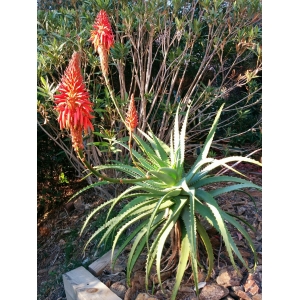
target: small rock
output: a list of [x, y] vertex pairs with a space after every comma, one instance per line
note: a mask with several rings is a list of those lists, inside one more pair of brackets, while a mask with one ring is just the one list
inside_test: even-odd
[[245, 284], [244, 285], [245, 292], [247, 292], [251, 294], [253, 296], [259, 292], [259, 287], [256, 283], [254, 274], [249, 273], [248, 277]]
[[171, 297], [172, 292], [170, 290], [166, 289], [165, 288], [165, 292], [164, 294], [162, 290], [158, 290], [155, 294], [155, 295], [157, 298], [158, 299], [168, 299], [168, 297]]
[[240, 291], [244, 291], [243, 287], [241, 286], [232, 286], [231, 289], [235, 292]]
[[238, 207], [237, 210], [238, 214], [241, 215], [246, 211], [246, 208], [242, 206], [240, 207]]
[[218, 300], [222, 298], [223, 298], [229, 294], [229, 290], [227, 288], [217, 284], [213, 283], [212, 284], [208, 284], [202, 289], [200, 294], [199, 296], [199, 300]]
[[255, 282], [254, 285], [250, 288], [248, 292], [253, 296], [257, 294], [259, 292], [259, 288], [257, 284]]
[[136, 291], [131, 287], [129, 288], [128, 288], [125, 294], [124, 299], [125, 300], [130, 300], [135, 299], [135, 297]]
[[[205, 280], [204, 282], [198, 282], [198, 289], [199, 289], [203, 288], [206, 284]], [[196, 291], [196, 287], [194, 287], [194, 291]]]
[[89, 210], [91, 208], [91, 204], [87, 203], [89, 204], [84, 204], [84, 208], [85, 210]]
[[186, 293], [194, 293], [194, 291], [191, 287], [187, 286], [183, 286], [179, 288], [179, 292]]
[[256, 238], [257, 241], [261, 241], [262, 239], [262, 234], [258, 234]]
[[67, 211], [69, 213], [76, 208], [74, 206], [74, 201], [70, 202], [69, 202], [65, 204], [65, 208]]
[[127, 288], [123, 285], [118, 282], [114, 282], [116, 283], [113, 283], [110, 287], [111, 290], [121, 298], [123, 299], [125, 296], [125, 294], [127, 290]]
[[218, 276], [216, 280], [218, 284], [224, 287], [235, 286], [241, 285], [240, 284], [241, 279], [242, 281], [242, 276], [240, 272], [236, 270], [231, 266], [225, 268], [220, 271]]
[[234, 293], [239, 297], [244, 300], [252, 300], [252, 298], [245, 292], [240, 290]]
[[262, 294], [257, 294], [253, 296], [252, 299], [253, 300], [262, 300]]
[[240, 298], [234, 293], [236, 292], [230, 291], [228, 296], [231, 297], [236, 300], [240, 300]]
[[127, 286], [127, 282], [126, 284], [127, 281], [126, 278], [122, 278], [124, 279], [119, 280], [119, 283], [125, 286]]
[[152, 297], [145, 293], [139, 293], [135, 300], [157, 300], [157, 298]]
[[[145, 288], [145, 283], [146, 279], [145, 277], [146, 275], [144, 271], [136, 271], [134, 274], [133, 279], [131, 281], [131, 286], [136, 290], [141, 290]], [[151, 285], [151, 281], [149, 281], [149, 286]]]
[[85, 210], [85, 204], [84, 204], [81, 196], [79, 196], [74, 202], [74, 206], [77, 211], [81, 212]]
[[162, 285], [164, 290], [166, 290], [173, 291], [175, 284], [175, 278], [169, 278], [163, 282]]

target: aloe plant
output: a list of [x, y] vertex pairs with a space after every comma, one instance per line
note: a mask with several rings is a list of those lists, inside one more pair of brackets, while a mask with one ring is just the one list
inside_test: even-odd
[[[224, 193], [251, 188], [261, 190], [261, 187], [248, 180], [238, 177], [221, 175], [217, 176], [215, 170], [221, 166], [233, 170], [239, 175], [242, 175], [227, 164], [239, 161], [251, 163], [261, 166], [261, 162], [245, 157], [235, 156], [219, 159], [207, 157], [210, 149], [224, 103], [219, 109], [199, 156], [189, 170], [185, 172], [185, 139], [189, 107], [180, 130], [179, 121], [180, 104], [177, 109], [169, 146], [153, 134], [150, 129], [147, 133], [139, 130], [139, 134], [130, 132], [137, 145], [137, 150], [120, 141], [115, 142], [128, 150], [134, 160], [134, 166], [117, 162], [111, 165], [103, 165], [93, 168], [89, 167], [94, 173], [101, 172], [106, 169], [115, 169], [128, 175], [131, 179], [114, 179], [119, 183], [131, 183], [130, 187], [117, 197], [107, 201], [92, 211], [86, 220], [82, 228], [81, 233], [85, 230], [90, 220], [104, 209], [109, 207], [105, 224], [95, 231], [86, 244], [85, 248], [95, 237], [99, 238], [98, 247], [104, 243], [110, 236], [114, 236], [112, 248], [112, 257], [121, 236], [126, 230], [133, 227], [132, 231], [118, 247], [113, 264], [128, 244], [132, 243], [127, 265], [127, 281], [130, 285], [130, 279], [133, 268], [142, 251], [147, 250], [146, 273], [146, 290], [149, 286], [150, 271], [155, 261], [159, 284], [162, 286], [160, 276], [166, 243], [171, 239], [170, 256], [165, 268], [176, 268], [176, 280], [171, 299], [175, 299], [186, 268], [189, 263], [192, 269], [196, 292], [198, 295], [198, 270], [200, 263], [197, 258], [198, 246], [201, 240], [206, 250], [208, 260], [207, 281], [210, 276], [213, 268], [214, 260], [213, 248], [206, 227], [203, 223], [204, 219], [220, 233], [232, 265], [236, 268], [235, 256], [250, 271], [228, 229], [227, 223], [236, 228], [245, 239], [254, 256], [254, 268], [256, 267], [257, 255], [252, 241], [245, 227], [255, 230], [252, 226], [238, 216], [225, 212], [218, 204], [217, 197]], [[111, 217], [111, 213], [115, 206], [125, 199], [125, 204], [116, 217]], [[72, 197], [96, 185], [102, 185], [113, 182], [104, 177], [101, 181], [87, 187]], [[212, 183], [228, 183], [225, 187], [214, 189], [210, 188]]]

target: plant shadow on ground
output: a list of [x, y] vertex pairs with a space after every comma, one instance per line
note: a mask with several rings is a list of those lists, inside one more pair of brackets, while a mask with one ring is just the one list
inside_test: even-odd
[[[37, 189], [38, 193], [37, 206], [38, 210], [37, 227], [37, 300], [51, 300], [66, 299], [62, 278], [63, 274], [80, 266], [87, 267], [95, 260], [105, 253], [110, 250], [112, 241], [108, 241], [105, 248], [100, 248], [96, 256], [94, 256], [97, 240], [93, 241], [83, 254], [84, 245], [96, 228], [105, 222], [106, 211], [100, 214], [101, 218], [93, 218], [88, 227], [80, 238], [79, 233], [86, 218], [93, 209], [105, 201], [99, 194], [99, 192], [92, 189], [87, 191], [80, 196], [79, 202], [71, 205], [66, 205], [70, 197], [88, 184], [74, 176], [72, 169], [64, 159], [53, 160], [53, 154], [49, 149], [54, 151], [51, 141], [47, 141], [39, 150], [38, 179]], [[262, 208], [260, 192], [253, 192], [253, 197], [256, 202], [258, 210], [254, 210], [254, 204], [241, 193], [234, 192], [219, 198], [219, 204], [229, 210], [240, 215], [256, 228], [257, 234], [252, 236], [257, 251], [261, 253], [261, 246]], [[255, 183], [261, 185], [261, 168], [242, 163], [238, 169], [246, 175]], [[216, 260], [214, 271], [216, 276], [222, 266], [230, 265], [227, 258], [223, 247], [218, 247], [215, 252]], [[239, 241], [239, 235], [235, 233], [237, 245], [243, 248], [243, 241]], [[251, 266], [251, 257], [247, 256], [247, 249], [244, 250], [245, 257]], [[261, 276], [262, 267], [261, 254], [259, 256], [259, 268]], [[191, 299], [179, 293], [177, 299]], [[68, 182], [62, 182], [61, 172], [65, 174], [65, 178]], [[113, 213], [116, 214], [121, 207], [117, 205]], [[140, 290], [141, 294], [148, 291]]]

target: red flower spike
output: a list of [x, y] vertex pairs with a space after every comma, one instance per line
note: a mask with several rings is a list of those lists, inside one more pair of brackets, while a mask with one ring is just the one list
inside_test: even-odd
[[93, 26], [94, 30], [91, 30], [91, 36], [89, 40], [94, 46], [95, 51], [97, 51], [99, 55], [101, 64], [101, 68], [104, 75], [108, 76], [108, 52], [110, 48], [114, 46], [114, 38], [111, 26], [109, 20], [108, 16], [105, 10], [100, 10], [96, 18], [95, 22]]
[[89, 94], [85, 86], [80, 68], [80, 56], [78, 52], [74, 52], [67, 68], [65, 71], [58, 88], [60, 94], [54, 95], [56, 105], [54, 109], [59, 112], [58, 121], [61, 129], [69, 129], [72, 137], [73, 145], [75, 149], [83, 149], [82, 140], [82, 130], [87, 133], [89, 128], [93, 131], [94, 129], [90, 119], [95, 118], [91, 115], [92, 109], [92, 104], [89, 99]]
[[108, 51], [114, 44], [114, 38], [112, 30], [108, 16], [105, 10], [100, 10], [96, 18], [93, 26], [94, 30], [91, 30], [91, 38], [89, 39], [94, 45], [95, 50], [98, 51], [98, 47], [100, 46], [104, 48], [104, 49]]
[[132, 93], [127, 114], [126, 119], [125, 121], [129, 131], [131, 132], [137, 127], [138, 123], [138, 118], [137, 111], [135, 105], [134, 99], [134, 95]]

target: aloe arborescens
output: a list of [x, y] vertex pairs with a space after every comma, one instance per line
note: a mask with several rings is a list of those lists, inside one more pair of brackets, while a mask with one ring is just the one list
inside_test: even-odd
[[[220, 108], [200, 154], [188, 172], [184, 170], [185, 137], [189, 108], [180, 131], [178, 119], [180, 104], [175, 115], [175, 123], [169, 146], [156, 137], [151, 130], [147, 133], [139, 130], [139, 135], [130, 132], [139, 147], [138, 151], [119, 141], [117, 143], [131, 152], [136, 161], [134, 166], [118, 163], [110, 165], [102, 165], [94, 168], [95, 172], [101, 172], [106, 169], [113, 169], [121, 171], [133, 179], [113, 179], [107, 178], [90, 186], [101, 185], [112, 182], [124, 182], [134, 184], [115, 198], [109, 200], [98, 207], [89, 215], [84, 224], [81, 233], [92, 218], [104, 208], [110, 207], [105, 224], [96, 230], [88, 241], [87, 246], [95, 237], [99, 238], [98, 246], [105, 242], [109, 236], [114, 235], [114, 241], [112, 247], [113, 253], [122, 234], [130, 228], [134, 228], [119, 246], [115, 260], [128, 244], [132, 243], [127, 265], [127, 281], [129, 285], [132, 270], [139, 256], [145, 248], [148, 254], [146, 264], [146, 284], [148, 289], [151, 268], [156, 260], [156, 269], [159, 283], [161, 284], [161, 263], [165, 254], [166, 244], [171, 237], [171, 251], [166, 268], [176, 269], [176, 280], [171, 299], [175, 299], [186, 268], [190, 262], [192, 269], [195, 287], [198, 294], [198, 268], [200, 263], [197, 256], [200, 240], [206, 249], [208, 261], [207, 280], [212, 272], [214, 262], [213, 247], [205, 227], [201, 220], [205, 220], [221, 234], [223, 240], [232, 265], [236, 267], [235, 256], [248, 268], [228, 229], [227, 224], [234, 226], [246, 240], [254, 256], [256, 266], [256, 253], [252, 240], [243, 225], [253, 230], [252, 226], [239, 217], [223, 211], [218, 204], [216, 197], [224, 193], [247, 188], [261, 189], [261, 187], [247, 180], [237, 177], [214, 175], [214, 170], [221, 166], [233, 169], [226, 164], [237, 161], [241, 161], [261, 165], [258, 161], [244, 157], [236, 156], [219, 159], [207, 157], [216, 129], [223, 106]], [[112, 210], [121, 200], [126, 200], [125, 204], [116, 217], [110, 218]], [[234, 183], [225, 187], [214, 189], [209, 188], [212, 183]]]
[[[120, 243], [114, 261], [127, 245], [132, 243], [127, 264], [127, 281], [130, 285], [130, 277], [134, 266], [142, 251], [147, 251], [146, 271], [146, 285], [148, 289], [151, 269], [155, 260], [158, 280], [161, 286], [161, 268], [176, 270], [176, 279], [171, 299], [175, 299], [186, 268], [189, 263], [192, 269], [196, 292], [198, 293], [198, 270], [200, 263], [198, 259], [198, 247], [200, 243], [204, 245], [208, 260], [207, 279], [210, 278], [214, 263], [213, 247], [203, 220], [220, 233], [232, 265], [236, 267], [236, 258], [240, 260], [244, 266], [248, 268], [227, 227], [227, 223], [237, 229], [247, 242], [253, 254], [256, 266], [256, 254], [254, 246], [245, 226], [253, 230], [252, 226], [238, 216], [225, 212], [218, 204], [217, 197], [224, 193], [247, 188], [262, 189], [258, 185], [239, 177], [216, 175], [214, 171], [221, 166], [236, 171], [227, 164], [240, 161], [262, 165], [258, 161], [244, 157], [236, 156], [219, 159], [207, 157], [214, 136], [223, 106], [219, 109], [199, 156], [189, 170], [185, 171], [185, 146], [186, 130], [190, 107], [187, 111], [180, 129], [179, 122], [180, 102], [176, 112], [173, 131], [168, 145], [156, 136], [150, 129], [147, 133], [141, 130], [135, 131], [138, 121], [133, 95], [125, 121], [121, 115], [108, 82], [107, 56], [109, 48], [113, 45], [113, 37], [106, 13], [101, 11], [97, 17], [91, 39], [100, 56], [103, 75], [113, 101], [121, 118], [129, 132], [129, 144], [116, 140], [117, 145], [128, 150], [134, 162], [134, 166], [119, 162], [109, 165], [92, 166], [84, 159], [84, 148], [82, 142], [82, 132], [93, 128], [91, 121], [91, 104], [80, 73], [79, 54], [75, 53], [59, 87], [61, 94], [55, 96], [59, 115], [58, 120], [62, 128], [70, 129], [74, 148], [80, 158], [90, 172], [99, 178], [99, 181], [76, 193], [72, 198], [89, 188], [110, 183], [124, 183], [132, 185], [115, 198], [109, 200], [97, 207], [87, 218], [82, 228], [81, 234], [91, 219], [104, 209], [109, 207], [105, 224], [99, 227], [88, 240], [86, 246], [95, 238], [99, 238], [98, 247], [104, 243], [110, 236], [114, 237], [112, 248], [114, 253], [118, 240]], [[128, 178], [111, 178], [106, 176], [104, 170], [113, 169], [125, 174]], [[115, 217], [111, 217], [111, 212], [122, 200], [125, 204]], [[215, 183], [226, 183], [225, 187], [213, 189], [210, 186]], [[131, 139], [134, 139], [137, 146], [136, 150], [132, 148]], [[126, 231], [128, 234], [123, 242], [119, 239]], [[170, 238], [170, 252], [165, 250]], [[167, 258], [168, 263], [163, 265]]]

